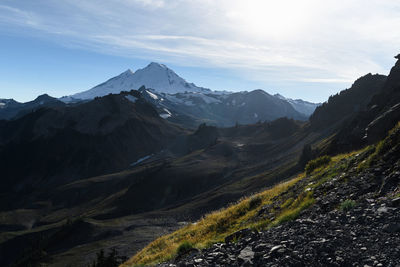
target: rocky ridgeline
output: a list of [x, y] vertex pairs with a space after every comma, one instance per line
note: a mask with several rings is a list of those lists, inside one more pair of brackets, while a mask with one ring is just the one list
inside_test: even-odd
[[[399, 145], [380, 156], [380, 160], [361, 171], [356, 166], [369, 155], [356, 156], [347, 171], [339, 174], [318, 186], [312, 191], [316, 202], [311, 207], [303, 211], [297, 219], [260, 232], [249, 229], [244, 229], [229, 236], [225, 239], [225, 243], [218, 243], [201, 251], [193, 249], [183, 255], [178, 256], [173, 262], [165, 263], [159, 266], [365, 266], [400, 266], [400, 203], [399, 192], [400, 170]], [[310, 181], [308, 176], [290, 191], [284, 194], [300, 193]], [[279, 207], [276, 203], [273, 207], [267, 206], [260, 210], [259, 217], [268, 218], [270, 209]]]

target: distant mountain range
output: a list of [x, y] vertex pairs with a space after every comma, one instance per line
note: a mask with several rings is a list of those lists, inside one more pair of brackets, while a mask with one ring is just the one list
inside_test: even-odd
[[237, 124], [249, 124], [261, 121], [270, 121], [282, 117], [292, 118], [298, 120], [307, 120], [319, 104], [312, 103], [301, 100], [294, 100], [278, 95], [271, 95], [260, 89], [249, 92], [245, 91], [239, 92], [213, 91], [188, 82], [166, 66], [162, 64], [152, 62], [147, 66], [134, 72], [128, 70], [86, 91], [69, 96], [62, 97], [58, 100], [47, 95], [40, 96], [33, 101], [25, 103], [19, 103], [11, 99], [0, 99], [0, 119], [15, 119], [28, 112], [44, 107], [74, 105], [92, 100], [92, 99], [110, 94], [118, 94], [123, 91], [139, 90], [147, 100], [155, 106], [161, 117], [180, 124], [186, 127], [195, 127], [204, 122], [215, 126], [227, 127]]
[[23, 103], [18, 102], [13, 99], [0, 99], [0, 119], [15, 119], [20, 117], [32, 111], [45, 107], [56, 107], [65, 106], [65, 103], [61, 101], [46, 94], [38, 96], [35, 100]]
[[274, 96], [286, 101], [293, 106], [294, 109], [300, 113], [304, 114], [307, 116], [309, 116], [315, 111], [316, 107], [320, 105], [320, 103], [314, 103], [302, 100], [303, 99], [293, 99], [287, 98], [279, 94], [275, 94]]
[[241, 92], [226, 94], [220, 94], [212, 92], [206, 93], [186, 92], [182, 93], [170, 94], [160, 93], [154, 90], [143, 88], [139, 90], [149, 102], [151, 102], [159, 111], [161, 116], [173, 122], [187, 126], [195, 126], [204, 122], [211, 125], [226, 127], [232, 126], [236, 124], [249, 124], [261, 121], [271, 121], [281, 117], [285, 117], [300, 120], [307, 120], [308, 116], [297, 111], [294, 108], [289, 102], [271, 95], [261, 90], [256, 90], [249, 92]]

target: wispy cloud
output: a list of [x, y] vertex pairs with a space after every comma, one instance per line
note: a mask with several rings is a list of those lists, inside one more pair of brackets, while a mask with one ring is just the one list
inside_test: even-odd
[[22, 26], [35, 27], [39, 25], [38, 17], [34, 15], [34, 13], [9, 6], [4, 5], [0, 5], [0, 23], [5, 24], [17, 25]]
[[39, 35], [50, 37], [55, 34], [63, 37], [64, 44], [78, 45], [104, 53], [135, 57], [139, 57], [187, 66], [207, 66], [231, 69], [239, 72], [247, 78], [267, 82], [279, 79], [311, 83], [340, 83], [347, 84], [367, 72], [386, 72], [393, 61], [392, 56], [399, 52], [400, 38], [400, 9], [400, 3], [389, 0], [372, 0], [367, 2], [361, 0], [335, 1], [299, 0], [295, 1], [285, 0], [280, 1], [254, 0], [241, 1], [235, 0], [195, 0], [189, 1], [135, 0], [89, 1], [72, 0], [66, 1], [14, 1], [6, 0], [0, 7], [0, 24], [35, 29]]

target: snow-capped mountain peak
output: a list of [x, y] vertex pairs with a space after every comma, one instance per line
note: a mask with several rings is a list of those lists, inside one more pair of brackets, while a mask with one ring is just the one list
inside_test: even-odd
[[133, 75], [135, 73], [130, 69], [128, 69], [124, 72], [120, 74], [122, 75], [129, 76], [129, 75]]
[[134, 72], [129, 69], [117, 76], [103, 83], [96, 86], [91, 89], [71, 96], [74, 99], [91, 99], [98, 96], [103, 96], [111, 93], [116, 94], [122, 91], [129, 91], [133, 89], [138, 89], [143, 85], [147, 88], [151, 88], [158, 92], [170, 94], [188, 92], [208, 92], [211, 90], [200, 87], [198, 87], [192, 83], [189, 83], [178, 75], [172, 70], [163, 64], [152, 62], [145, 67]]
[[299, 99], [295, 99], [287, 98], [279, 94], [275, 94], [274, 96], [278, 98], [286, 101], [292, 105], [295, 110], [301, 113], [306, 115], [307, 117], [311, 115], [314, 111], [316, 108], [316, 107], [320, 105], [320, 103], [313, 103]]
[[157, 68], [169, 69], [166, 65], [155, 62], [152, 62], [146, 67]]

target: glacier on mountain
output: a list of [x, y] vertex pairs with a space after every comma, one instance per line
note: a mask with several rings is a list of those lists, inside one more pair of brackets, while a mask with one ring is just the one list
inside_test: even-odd
[[133, 89], [137, 90], [142, 86], [153, 89], [159, 92], [170, 94], [189, 92], [211, 92], [211, 90], [197, 86], [192, 83], [189, 83], [163, 64], [153, 62], [144, 68], [133, 72], [129, 69], [121, 74], [106, 81], [88, 90], [65, 98], [65, 100], [71, 99], [92, 99], [96, 97], [103, 96], [111, 93], [116, 95], [122, 91], [129, 91]]

